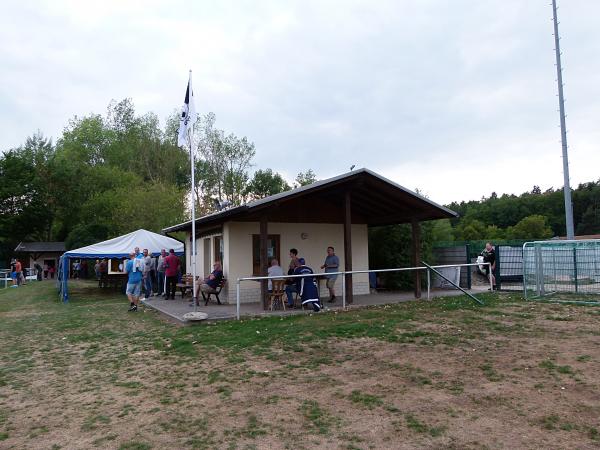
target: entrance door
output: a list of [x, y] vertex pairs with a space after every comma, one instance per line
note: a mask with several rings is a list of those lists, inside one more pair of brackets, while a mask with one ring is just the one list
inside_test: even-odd
[[[280, 235], [268, 235], [267, 242], [267, 254], [268, 266], [270, 266], [272, 260], [276, 259], [280, 262]], [[260, 259], [260, 235], [253, 235], [253, 276], [259, 276], [264, 274], [261, 274]]]
[[206, 237], [203, 241], [203, 267], [204, 273], [201, 278], [202, 278], [207, 275], [211, 272], [211, 260], [210, 256], [211, 244], [211, 239]]

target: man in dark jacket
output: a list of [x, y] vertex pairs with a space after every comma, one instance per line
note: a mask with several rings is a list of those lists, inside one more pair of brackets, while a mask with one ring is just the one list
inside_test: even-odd
[[[296, 278], [296, 289], [300, 294], [302, 305], [308, 305], [312, 306], [314, 312], [318, 312], [321, 310], [321, 306], [318, 291], [317, 283], [314, 277], [307, 276], [305, 277], [300, 277]], [[294, 275], [305, 275], [314, 274], [313, 270], [305, 264], [304, 258], [299, 258], [297, 262], [301, 265], [294, 270]]]

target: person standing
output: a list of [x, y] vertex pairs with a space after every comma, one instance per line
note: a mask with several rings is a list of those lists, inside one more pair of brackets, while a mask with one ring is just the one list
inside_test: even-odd
[[494, 273], [496, 266], [496, 257], [494, 248], [491, 242], [487, 242], [485, 248], [482, 253], [485, 262], [491, 264], [485, 266], [486, 270], [486, 275], [488, 279], [491, 277], [493, 289], [496, 289], [496, 281]]
[[100, 264], [100, 260], [96, 260], [95, 262], [94, 269], [96, 277], [96, 280], [99, 281], [100, 279], [100, 269], [99, 271]]
[[34, 265], [34, 267], [36, 271], [36, 275], [37, 281], [42, 281], [42, 268], [40, 264], [36, 262]]
[[44, 263], [43, 268], [44, 275], [44, 279], [47, 279], [48, 277], [48, 271], [49, 267], [48, 264]]
[[22, 285], [24, 284], [23, 279], [22, 265], [19, 259], [16, 259], [15, 266], [17, 285]]
[[[286, 295], [287, 297], [288, 307], [294, 308], [294, 301], [293, 294], [298, 292], [297, 287], [296, 279], [288, 279], [286, 288], [285, 289]], [[294, 248], [289, 250], [289, 255], [291, 259], [289, 265], [287, 275], [293, 275], [296, 268], [300, 266], [298, 255], [298, 250]]]
[[177, 281], [177, 277], [179, 272], [180, 264], [179, 258], [175, 254], [174, 249], [169, 249], [169, 255], [165, 259], [166, 290], [165, 291], [167, 300], [170, 298], [174, 300], [175, 298], [175, 294]]
[[128, 281], [126, 291], [127, 296], [130, 302], [130, 307], [127, 311], [134, 312], [138, 310], [139, 297], [141, 292], [143, 274], [136, 262], [136, 254], [134, 252], [130, 253], [130, 259], [126, 265], [126, 271], [128, 275]]
[[16, 269], [16, 260], [12, 260], [14, 261], [11, 261], [11, 266], [10, 270], [11, 272], [11, 277], [12, 283], [11, 287], [17, 288], [18, 286], [18, 277]]
[[100, 261], [99, 266], [99, 275], [100, 273], [99, 282], [99, 287], [108, 287], [108, 264], [106, 259], [105, 258]]
[[146, 298], [150, 298], [152, 295], [153, 287], [153, 283], [155, 268], [155, 262], [148, 250], [149, 249], [143, 249], [143, 284]]
[[[327, 249], [327, 256], [324, 263], [321, 267], [321, 269], [325, 269], [325, 273], [339, 272], [339, 259], [334, 251], [334, 247], [330, 246]], [[335, 283], [338, 275], [329, 275], [327, 279], [326, 285], [329, 291], [330, 295], [329, 303], [333, 303], [336, 301], [335, 288]]]
[[165, 291], [165, 260], [167, 256], [167, 253], [165, 249], [162, 249], [157, 263], [158, 292], [154, 295], [164, 295]]

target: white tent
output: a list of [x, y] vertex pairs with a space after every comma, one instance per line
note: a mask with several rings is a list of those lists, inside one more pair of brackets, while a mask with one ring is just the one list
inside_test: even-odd
[[68, 301], [68, 289], [69, 259], [102, 258], [120, 258], [127, 257], [132, 250], [138, 246], [140, 250], [147, 249], [154, 256], [158, 256], [162, 249], [168, 250], [173, 249], [178, 256], [184, 254], [184, 244], [178, 240], [142, 229], [133, 232], [111, 239], [84, 247], [65, 252], [61, 258], [59, 274], [59, 288], [63, 301]]

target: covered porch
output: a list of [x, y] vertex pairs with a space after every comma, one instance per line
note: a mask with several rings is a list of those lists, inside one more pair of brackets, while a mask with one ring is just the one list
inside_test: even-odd
[[[194, 308], [190, 306], [188, 298], [177, 297], [176, 300], [165, 300], [161, 297], [154, 297], [141, 301], [145, 306], [155, 310], [166, 318], [180, 324], [190, 324], [183, 317], [186, 313], [193, 312]], [[352, 304], [345, 309], [362, 308], [375, 306], [390, 305], [415, 300], [414, 292], [389, 292], [378, 292], [365, 295], [356, 296]], [[278, 309], [273, 311], [265, 310], [261, 302], [242, 303], [241, 318], [255, 318], [271, 316], [286, 316], [313, 313], [311, 309], [289, 309], [285, 311]], [[236, 307], [235, 303], [219, 305], [212, 303], [207, 306], [201, 306], [197, 310], [208, 314], [207, 321], [212, 322], [222, 320], [236, 320]], [[437, 298], [464, 295], [458, 290], [437, 289], [432, 291], [431, 302]], [[324, 312], [343, 311], [342, 304], [330, 305], [324, 302], [325, 307]], [[485, 286], [473, 286], [472, 293], [487, 292], [487, 285]], [[323, 296], [322, 301], [326, 300]]]
[[[305, 256], [304, 249], [308, 247], [313, 236], [323, 233], [300, 233], [296, 226], [311, 226], [313, 230], [323, 230], [327, 227], [338, 227], [335, 236], [339, 240], [340, 271], [364, 270], [369, 269], [368, 256], [368, 227], [410, 223], [412, 231], [412, 266], [421, 265], [421, 221], [455, 217], [456, 213], [367, 169], [359, 169], [335, 177], [202, 217], [196, 220], [196, 239], [202, 239], [209, 235], [222, 233], [219, 239], [223, 249], [220, 257], [225, 259], [223, 266], [228, 283], [225, 296], [230, 304], [235, 300], [236, 279], [245, 277], [266, 275], [271, 259], [269, 243], [272, 238], [271, 232], [280, 233], [285, 229], [294, 235], [293, 241], [287, 236], [285, 249], [302, 247], [300, 256]], [[347, 274], [343, 280], [347, 304], [353, 304], [358, 293], [365, 294], [369, 292], [368, 280], [360, 278], [358, 286], [353, 286], [360, 277]], [[263, 309], [267, 308], [267, 280], [256, 283], [255, 299], [248, 298], [247, 302], [259, 301]], [[257, 243], [255, 268], [239, 261], [245, 261], [247, 252], [243, 248], [249, 247], [253, 232]], [[184, 231], [188, 233], [187, 254], [191, 253], [191, 221], [163, 229], [165, 233]], [[311, 254], [307, 260], [316, 273], [322, 260], [311, 247]], [[414, 275], [414, 297], [421, 298], [421, 273], [417, 270]], [[358, 248], [361, 253], [359, 258], [354, 258], [355, 254]], [[281, 266], [285, 268], [288, 264], [280, 258]], [[201, 276], [208, 274], [205, 270], [196, 274]], [[324, 256], [327, 244], [320, 250]], [[210, 240], [207, 246], [201, 248], [210, 250]], [[207, 257], [203, 258], [205, 269]]]

